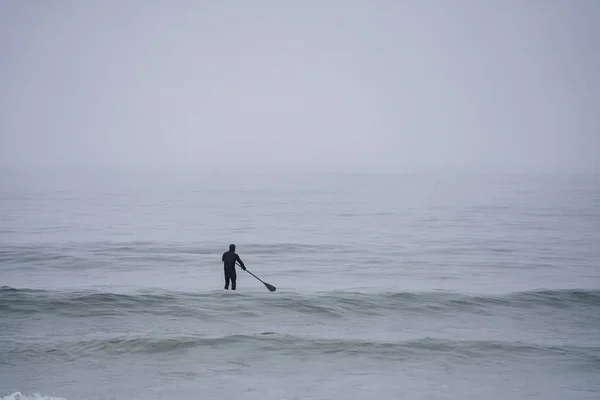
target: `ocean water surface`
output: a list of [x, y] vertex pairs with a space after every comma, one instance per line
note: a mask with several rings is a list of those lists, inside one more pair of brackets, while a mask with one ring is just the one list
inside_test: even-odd
[[[600, 397], [600, 177], [592, 174], [495, 174], [473, 173], [372, 174], [250, 173], [226, 174], [192, 171], [2, 171], [0, 191], [0, 399], [238, 399], [596, 399]], [[278, 289], [271, 294], [255, 277], [238, 270], [238, 291], [224, 291], [221, 255], [233, 242], [249, 270]]]

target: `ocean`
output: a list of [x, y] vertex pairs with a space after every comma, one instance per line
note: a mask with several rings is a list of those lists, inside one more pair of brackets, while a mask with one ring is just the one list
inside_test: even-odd
[[[2, 171], [0, 193], [0, 400], [243, 399], [600, 399], [600, 177], [595, 174], [509, 174], [476, 172], [378, 173], [237, 172], [80, 169], [72, 170]], [[239, 269], [237, 291], [225, 291], [221, 256], [232, 242], [250, 272], [278, 289], [273, 293], [251, 275]]]

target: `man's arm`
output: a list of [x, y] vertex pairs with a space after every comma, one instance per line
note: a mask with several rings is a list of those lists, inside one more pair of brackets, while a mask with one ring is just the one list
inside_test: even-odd
[[223, 253], [222, 258], [223, 263], [225, 260], [225, 253]]
[[245, 270], [246, 270], [246, 268], [243, 262], [239, 256], [239, 255], [236, 254], [236, 258], [239, 263], [240, 264], [242, 269]]

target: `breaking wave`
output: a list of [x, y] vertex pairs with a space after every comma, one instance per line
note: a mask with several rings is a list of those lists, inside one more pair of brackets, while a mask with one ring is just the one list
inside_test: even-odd
[[383, 314], [398, 311], [414, 313], [442, 313], [465, 312], [480, 314], [494, 313], [500, 308], [522, 309], [543, 308], [556, 310], [586, 307], [600, 310], [600, 290], [539, 290], [491, 296], [469, 295], [449, 292], [385, 293], [370, 294], [347, 292], [332, 292], [309, 295], [288, 294], [275, 296], [266, 296], [238, 293], [235, 299], [220, 290], [201, 293], [159, 291], [128, 294], [86, 291], [49, 291], [0, 287], [0, 313], [22, 313], [26, 314], [45, 313], [67, 314], [77, 316], [102, 315], [115, 315], [128, 313], [177, 314], [209, 317], [213, 308], [221, 308], [241, 299], [246, 304], [255, 304], [264, 313], [281, 311], [321, 315], [331, 317], [345, 317]]

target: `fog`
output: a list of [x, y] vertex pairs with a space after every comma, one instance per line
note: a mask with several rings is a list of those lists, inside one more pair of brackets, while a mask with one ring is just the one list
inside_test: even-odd
[[404, 170], [419, 168], [455, 168], [517, 170], [598, 170], [600, 149], [600, 2], [595, 0], [463, 1], [260, 1], [37, 1], [3, 0], [0, 6], [0, 162], [2, 166], [105, 166], [227, 168], [320, 168]]

